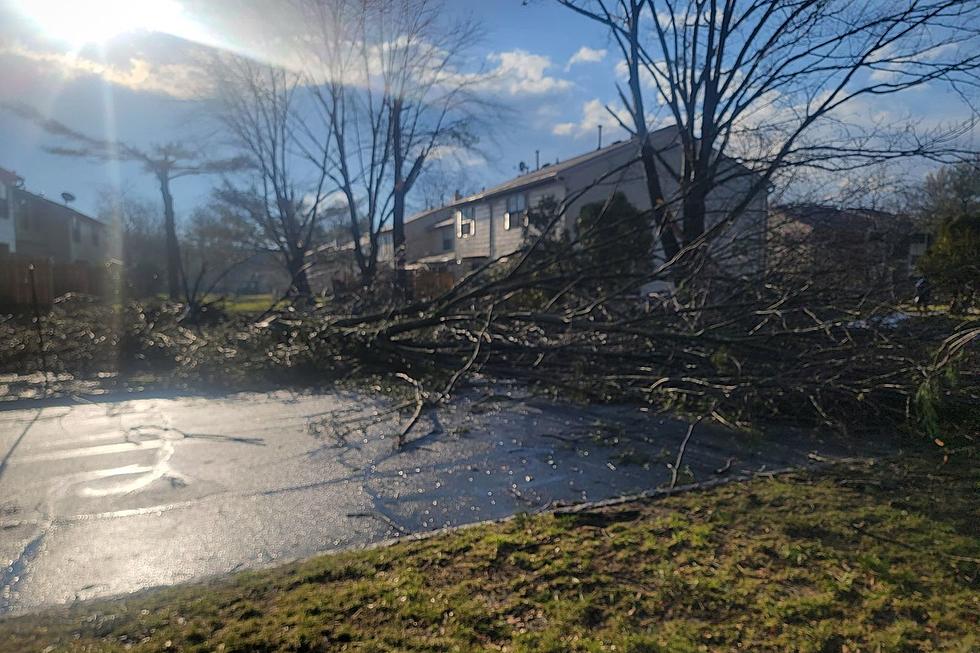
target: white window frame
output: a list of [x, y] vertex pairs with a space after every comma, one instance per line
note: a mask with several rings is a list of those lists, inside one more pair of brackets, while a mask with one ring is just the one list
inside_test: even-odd
[[[456, 210], [456, 236], [460, 239], [468, 238], [474, 235], [476, 222], [475, 217], [475, 206], [471, 206]], [[468, 233], [464, 234], [463, 229], [464, 222], [468, 228]], [[469, 215], [464, 220], [464, 209]]]
[[[515, 227], [519, 224], [525, 228], [528, 224], [527, 199], [525, 193], [518, 193], [507, 197], [505, 201], [504, 224], [504, 229], [509, 230]], [[513, 199], [516, 207], [513, 211], [511, 208]]]

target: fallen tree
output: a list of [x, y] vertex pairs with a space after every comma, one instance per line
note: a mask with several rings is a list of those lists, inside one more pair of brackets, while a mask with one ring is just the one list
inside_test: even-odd
[[[676, 278], [673, 268], [684, 252], [652, 272], [636, 271], [625, 265], [595, 264], [586, 239], [570, 240], [556, 231], [561, 208], [531, 220], [542, 228], [522, 251], [484, 265], [439, 298], [361, 315], [301, 318], [317, 325], [314, 338], [340, 358], [358, 361], [358, 368], [402, 379], [413, 395], [400, 407], [410, 412], [403, 440], [424, 408], [443, 402], [464, 377], [477, 373], [531, 383], [576, 400], [643, 403], [659, 410], [689, 411], [737, 428], [765, 421], [827, 426], [848, 432], [923, 425], [941, 404], [948, 417], [958, 416], [966, 423], [975, 418], [980, 386], [976, 323], [941, 316], [913, 317], [896, 310], [875, 287], [851, 295], [827, 287], [805, 273], [770, 273], [757, 277], [734, 278], [711, 272], [725, 266], [703, 267], [677, 291], [649, 299], [639, 299], [637, 289]], [[949, 342], [956, 342], [956, 352], [946, 356], [936, 351], [949, 351]]]
[[[80, 332], [44, 319], [46, 356], [55, 371], [86, 368], [93, 373], [112, 359], [125, 370], [163, 369], [171, 377], [232, 385], [241, 381], [327, 383], [351, 377], [386, 378], [387, 386], [408, 391], [392, 410], [406, 412], [398, 442], [407, 440], [423, 412], [444, 402], [474, 374], [519, 381], [573, 400], [643, 404], [656, 411], [681, 411], [739, 428], [774, 422], [824, 426], [848, 432], [924, 427], [935, 435], [943, 422], [976, 423], [980, 404], [979, 328], [976, 322], [943, 315], [908, 315], [898, 311], [871, 287], [856, 295], [832, 290], [800, 271], [740, 277], [722, 274], [725, 265], [702, 266], [680, 289], [644, 297], [637, 290], [675, 279], [676, 258], [652, 270], [598, 261], [589, 248], [605, 246], [582, 232], [575, 239], [556, 228], [563, 213], [561, 206], [534, 211], [527, 228], [526, 246], [509, 256], [487, 262], [447, 292], [431, 300], [378, 305], [368, 311], [365, 297], [350, 306], [328, 301], [309, 306], [271, 310], [260, 316], [204, 327], [181, 324], [178, 309], [129, 308], [118, 333], [101, 333], [109, 321], [100, 318]], [[37, 353], [27, 321], [19, 331], [6, 322], [3, 371], [30, 371]], [[87, 343], [104, 343], [101, 357], [77, 353]]]

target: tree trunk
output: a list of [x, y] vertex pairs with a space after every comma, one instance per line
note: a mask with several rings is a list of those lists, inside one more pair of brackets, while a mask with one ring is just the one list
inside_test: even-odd
[[374, 261], [368, 261], [366, 265], [361, 268], [361, 279], [362, 287], [366, 289], [371, 287], [373, 284], [376, 271], [376, 266], [374, 265]]
[[158, 177], [164, 205], [164, 214], [166, 246], [167, 276], [168, 296], [173, 301], [180, 301], [180, 253], [176, 230], [173, 197], [170, 190], [170, 179], [168, 173], [160, 173]]
[[640, 156], [644, 169], [646, 184], [657, 232], [657, 236], [663, 247], [666, 259], [671, 259], [679, 253], [680, 247], [673, 226], [669, 224], [670, 214], [665, 198], [656, 164], [656, 156], [653, 145], [650, 141], [639, 70], [639, 38], [638, 34], [641, 4], [635, 0], [631, 0], [629, 16], [629, 43], [630, 51], [627, 60], [629, 75], [629, 85], [632, 104], [630, 111], [636, 135], [640, 142]]
[[703, 189], [703, 184], [701, 180], [696, 178], [685, 197], [683, 203], [683, 230], [684, 246], [689, 245], [701, 237], [705, 230], [706, 224], [706, 194]]
[[659, 239], [663, 245], [665, 257], [669, 260], [678, 254], [680, 250], [680, 246], [672, 225], [669, 224], [670, 214], [661, 186], [656, 165], [654, 149], [649, 140], [648, 134], [642, 133], [641, 158], [644, 168], [647, 188]]
[[287, 262], [287, 269], [291, 277], [289, 293], [291, 297], [308, 297], [312, 295], [312, 291], [307, 273], [305, 258], [305, 252], [300, 252], [294, 251], [289, 256]]
[[393, 217], [392, 239], [395, 289], [399, 295], [407, 298], [408, 291], [407, 276], [405, 268], [406, 262], [406, 250], [404, 224], [406, 185], [404, 175], [404, 153], [402, 149], [401, 117], [402, 111], [402, 99], [394, 99], [392, 106], [392, 128], [394, 168]]

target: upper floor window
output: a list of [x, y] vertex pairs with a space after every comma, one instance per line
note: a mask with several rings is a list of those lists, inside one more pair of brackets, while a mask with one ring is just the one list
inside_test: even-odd
[[72, 224], [72, 237], [73, 241], [77, 243], [81, 241], [81, 226], [80, 221], [76, 218], [74, 218]]
[[527, 215], [526, 196], [523, 194], [516, 194], [508, 197], [506, 201], [506, 211], [504, 215], [504, 228], [508, 230], [520, 226], [527, 226]]
[[442, 236], [442, 251], [449, 251], [453, 249], [453, 238], [451, 233], [446, 229]]
[[466, 238], [474, 234], [475, 228], [475, 205], [468, 205], [457, 210], [456, 214], [457, 230], [457, 238]]
[[6, 185], [0, 182], [0, 218], [9, 218], [9, 210], [8, 191]]

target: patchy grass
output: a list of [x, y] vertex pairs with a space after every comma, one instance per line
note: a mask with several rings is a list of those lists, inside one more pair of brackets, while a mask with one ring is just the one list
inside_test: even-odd
[[653, 502], [640, 502], [586, 514], [528, 517], [378, 549], [325, 556], [275, 569], [239, 574], [226, 579], [0, 621], [0, 650], [7, 651], [369, 651], [730, 651], [980, 651], [978, 563], [980, 556], [980, 473], [976, 458], [960, 453], [945, 464], [924, 454], [872, 465], [856, 465], [737, 484]]
[[221, 303], [223, 310], [230, 314], [260, 314], [272, 308], [284, 308], [288, 306], [288, 302], [284, 300], [280, 300], [271, 294], [265, 294], [241, 295], [225, 297]]

